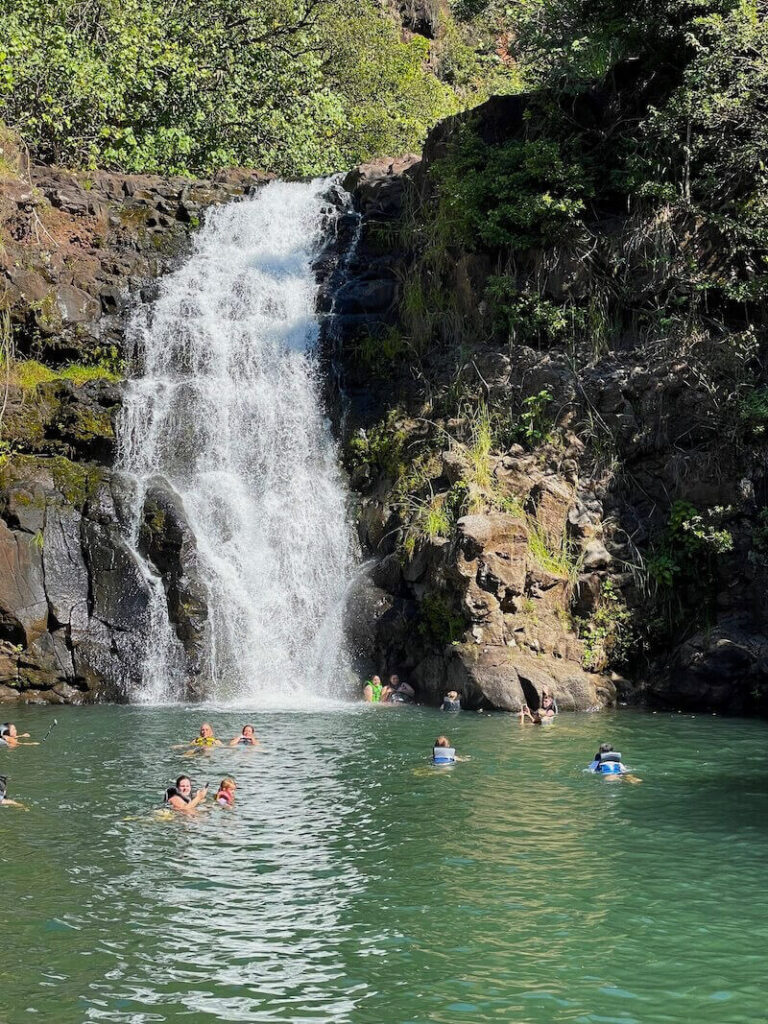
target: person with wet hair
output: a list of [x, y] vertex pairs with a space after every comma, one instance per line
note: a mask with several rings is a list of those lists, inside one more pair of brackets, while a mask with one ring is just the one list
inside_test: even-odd
[[180, 775], [172, 786], [165, 791], [164, 803], [169, 807], [182, 813], [193, 813], [196, 809], [206, 798], [208, 791], [208, 785], [200, 789], [192, 797], [192, 786], [190, 778], [185, 775]]
[[229, 744], [230, 747], [234, 747], [239, 745], [246, 746], [252, 746], [259, 745], [259, 741], [255, 736], [255, 730], [253, 725], [245, 725], [242, 729], [241, 735], [232, 739]]
[[0, 744], [13, 748], [26, 745], [40, 745], [36, 740], [30, 743], [24, 743], [20, 742], [22, 738], [29, 739], [30, 733], [19, 734], [16, 725], [9, 722], [0, 724]]

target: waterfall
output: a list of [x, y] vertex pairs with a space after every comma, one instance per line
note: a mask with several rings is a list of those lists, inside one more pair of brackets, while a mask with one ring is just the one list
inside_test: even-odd
[[[354, 565], [345, 489], [330, 428], [323, 410], [315, 346], [319, 330], [315, 307], [317, 287], [311, 262], [328, 208], [323, 196], [327, 181], [305, 184], [269, 183], [251, 199], [212, 210], [197, 235], [192, 256], [179, 270], [162, 280], [158, 299], [134, 318], [129, 337], [138, 352], [142, 375], [129, 382], [119, 430], [119, 468], [136, 481], [131, 543], [136, 547], [146, 490], [154, 478], [163, 477], [177, 495], [195, 541], [197, 572], [207, 595], [208, 621], [203, 662], [203, 690], [210, 699], [283, 702], [297, 695], [342, 696], [347, 686], [342, 635], [343, 598]], [[143, 563], [152, 598], [152, 636], [143, 657], [143, 688], [130, 699], [174, 700], [184, 693], [183, 651], [170, 621], [164, 587], [152, 565]]]

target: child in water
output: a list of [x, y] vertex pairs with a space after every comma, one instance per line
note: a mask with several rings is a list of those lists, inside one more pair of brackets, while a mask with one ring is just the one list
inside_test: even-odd
[[233, 779], [229, 777], [225, 777], [220, 783], [218, 792], [216, 793], [215, 800], [218, 805], [224, 807], [232, 807], [234, 804], [236, 785]]
[[455, 749], [451, 745], [450, 740], [445, 736], [440, 735], [435, 739], [433, 749], [432, 759], [434, 764], [450, 764], [456, 761]]
[[589, 766], [589, 770], [596, 774], [619, 777], [631, 783], [638, 783], [642, 781], [630, 772], [623, 764], [620, 759], [620, 754], [614, 751], [612, 745], [608, 743], [602, 743]]

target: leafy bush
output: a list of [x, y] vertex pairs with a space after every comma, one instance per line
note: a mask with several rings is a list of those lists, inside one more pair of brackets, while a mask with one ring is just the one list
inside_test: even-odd
[[620, 592], [612, 580], [606, 579], [602, 584], [597, 608], [589, 618], [576, 619], [578, 634], [584, 643], [584, 654], [583, 663], [585, 668], [602, 670], [610, 666], [621, 666], [627, 663], [638, 646], [638, 637], [633, 625], [633, 617]]
[[402, 41], [395, 25], [372, 0], [196, 0], [180, 0], [170, 6], [142, 0], [119, 4], [88, 0], [7, 0], [0, 14], [0, 114], [43, 159], [83, 166], [102, 166], [130, 171], [202, 172], [229, 165], [250, 165], [294, 175], [328, 172], [385, 151], [402, 152], [418, 145], [431, 123], [458, 107], [453, 92], [427, 70], [428, 43], [420, 37]]

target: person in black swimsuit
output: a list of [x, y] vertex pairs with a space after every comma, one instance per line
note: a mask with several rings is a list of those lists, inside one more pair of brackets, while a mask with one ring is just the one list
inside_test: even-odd
[[259, 740], [255, 737], [253, 725], [245, 725], [242, 729], [241, 735], [231, 740], [229, 744], [230, 747], [234, 747], [239, 745], [248, 746], [254, 746], [259, 744]]

